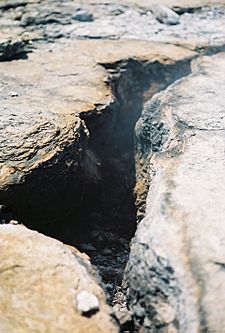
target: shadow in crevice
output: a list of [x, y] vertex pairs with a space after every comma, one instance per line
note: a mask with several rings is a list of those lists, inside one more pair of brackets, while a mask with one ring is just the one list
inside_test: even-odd
[[132, 60], [122, 61], [115, 64], [102, 64], [111, 74], [109, 82], [115, 97], [115, 102], [103, 110], [97, 108], [91, 113], [82, 113], [81, 117], [85, 122], [90, 134], [84, 166], [87, 179], [81, 205], [80, 225], [81, 239], [76, 245], [81, 251], [85, 251], [90, 255], [92, 262], [98, 269], [108, 291], [112, 298], [122, 281], [127, 261], [129, 257], [129, 243], [136, 230], [137, 216], [136, 196], [134, 192], [136, 181], [135, 155], [134, 132], [136, 123], [140, 117], [145, 101], [149, 100], [154, 94], [164, 89], [170, 84], [181, 77], [190, 74], [190, 61], [181, 61], [174, 65], [163, 65], [157, 62], [151, 63]]
[[80, 129], [78, 141], [72, 143], [50, 161], [46, 162], [27, 176], [23, 183], [11, 186], [5, 191], [0, 193], [0, 203], [4, 203], [26, 226], [74, 246], [90, 255], [92, 263], [97, 267], [105, 285], [112, 299], [122, 280], [124, 271], [129, 255], [129, 243], [136, 229], [137, 211], [134, 189], [136, 184], [135, 156], [134, 137], [135, 125], [141, 114], [145, 101], [150, 99], [153, 95], [181, 77], [190, 73], [190, 61], [180, 61], [173, 65], [166, 65], [156, 62], [143, 62], [132, 59], [111, 64], [102, 64], [110, 74], [108, 83], [111, 87], [116, 100], [106, 107], [96, 106], [95, 110], [83, 113], [80, 115], [89, 131], [88, 141], [84, 127]]

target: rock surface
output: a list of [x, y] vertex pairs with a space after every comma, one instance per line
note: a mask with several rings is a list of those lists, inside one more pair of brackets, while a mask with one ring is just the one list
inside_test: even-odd
[[[98, 284], [96, 277], [94, 277], [90, 263], [86, 258], [81, 256], [75, 248], [68, 247], [57, 241], [25, 228], [24, 226], [5, 225], [1, 225], [0, 230], [1, 234], [0, 239], [0, 295], [1, 299], [0, 310], [0, 333], [22, 333], [41, 332], [39, 333], [72, 332], [120, 332], [112, 315], [110, 308], [106, 305], [104, 293]], [[95, 300], [95, 311], [88, 316], [81, 314], [76, 302], [78, 296], [85, 293], [89, 295]]]
[[[29, 59], [10, 62], [0, 62], [1, 83], [0, 164], [0, 202], [7, 206], [29, 226], [42, 231], [45, 225], [45, 233], [54, 228], [58, 238], [64, 233], [69, 235], [71, 230], [67, 231], [66, 224], [73, 225], [85, 191], [88, 183], [98, 181], [99, 177], [99, 163], [94, 154], [87, 150], [90, 130], [94, 131], [97, 126], [94, 122], [89, 129], [79, 115], [91, 115], [93, 119], [102, 119], [101, 122], [113, 125], [114, 119], [113, 111], [118, 106], [111, 88], [108, 84], [109, 74], [101, 64], [119, 63], [124, 59], [136, 59], [136, 61], [170, 65], [191, 59], [196, 53], [180, 47], [150, 42], [135, 41], [135, 50], [132, 41], [121, 42], [120, 41], [77, 41], [71, 42], [65, 47], [56, 45], [51, 52], [45, 49], [29, 55]], [[93, 50], [91, 55], [89, 49]]]
[[[111, 298], [117, 292], [113, 302], [122, 330], [158, 333], [207, 333], [211, 331], [222, 333], [224, 328], [223, 235], [222, 221], [224, 210], [223, 205], [224, 113], [223, 90], [224, 54], [212, 55], [225, 50], [224, 18], [225, 0], [161, 0], [160, 5], [175, 17], [179, 24], [167, 26], [167, 21], [154, 14], [154, 0], [86, 0], [0, 0], [0, 207], [0, 224], [22, 222], [30, 227], [83, 249], [92, 256], [92, 263], [97, 266]], [[16, 225], [1, 227], [3, 249], [0, 253], [3, 268], [0, 272], [2, 300], [0, 319], [0, 331], [8, 333], [34, 331], [113, 332], [118, 330], [112, 320], [101, 290], [89, 273], [89, 264], [62, 244]], [[136, 219], [141, 222], [133, 242], [131, 255], [126, 274], [128, 309], [125, 295], [120, 287], [129, 251], [129, 241], [134, 232]], [[136, 169], [134, 151], [134, 125], [140, 116], [144, 103], [153, 97], [152, 101], [148, 101], [136, 130]], [[149, 186], [146, 217], [142, 222]], [[193, 65], [191, 76], [190, 62], [199, 57]], [[136, 207], [133, 190], [136, 181]], [[52, 285], [47, 284], [43, 277], [52, 280]], [[39, 289], [47, 295], [44, 302]], [[28, 291], [28, 272], [31, 287]], [[209, 54], [206, 58], [199, 58], [203, 54]]]
[[[147, 201], [146, 216], [139, 226], [131, 248], [131, 253], [127, 269], [128, 303], [133, 312], [138, 328], [142, 327], [145, 332], [157, 333], [176, 332], [184, 333], [211, 332], [223, 332], [225, 325], [224, 313], [225, 309], [224, 296], [225, 285], [224, 274], [224, 240], [225, 234], [224, 223], [225, 205], [223, 200], [225, 192], [224, 171], [225, 173], [224, 155], [225, 147], [224, 143], [225, 123], [224, 94], [225, 82], [223, 73], [225, 68], [225, 54], [221, 53], [214, 56], [201, 58], [193, 63], [191, 75], [178, 81], [167, 89], [154, 97], [146, 106], [136, 129], [139, 154], [147, 166], [151, 181]], [[155, 129], [148, 127], [148, 124], [160, 124], [161, 130], [157, 133]], [[161, 139], [155, 147], [154, 140], [157, 134], [161, 134]]]
[[154, 4], [152, 7], [152, 11], [155, 16], [159, 22], [169, 25], [175, 25], [179, 23], [179, 15], [169, 8], [165, 6], [157, 4]]
[[[15, 57], [20, 53], [24, 54], [30, 50], [38, 47], [43, 44], [56, 42], [64, 43], [69, 39], [101, 39], [105, 38], [112, 39], [130, 39], [153, 40], [164, 42], [179, 43], [184, 42], [188, 45], [198, 44], [200, 47], [207, 46], [216, 46], [224, 44], [224, 0], [213, 1], [213, 0], [204, 1], [184, 0], [180, 1], [176, 0], [166, 0], [160, 1], [160, 5], [166, 6], [172, 9], [179, 14], [179, 20], [180, 24], [175, 26], [168, 26], [157, 21], [152, 12], [154, 12], [153, 7], [157, 1], [151, 0], [139, 1], [135, 0], [113, 1], [97, 1], [89, 0], [84, 2], [67, 0], [62, 1], [58, 0], [53, 2], [48, 0], [37, 0], [33, 1], [27, 0], [22, 2], [8, 1], [1, 1], [0, 8], [0, 23], [1, 27], [0, 36], [3, 45], [0, 49], [0, 55], [4, 52], [4, 59], [10, 58], [14, 55], [1, 51], [3, 46], [6, 48], [19, 38], [21, 42], [25, 44], [23, 48], [18, 47], [15, 52]], [[80, 11], [81, 15], [79, 20], [75, 20]]]

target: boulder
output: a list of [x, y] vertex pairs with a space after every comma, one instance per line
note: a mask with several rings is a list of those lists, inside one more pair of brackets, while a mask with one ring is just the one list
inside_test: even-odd
[[104, 292], [100, 287], [98, 279], [90, 264], [87, 256], [81, 255], [74, 247], [68, 247], [62, 243], [19, 225], [0, 225], [0, 296], [1, 300], [0, 307], [0, 332], [21, 333], [36, 333], [75, 332], [79, 333], [88, 332], [107, 332], [116, 333], [120, 330], [112, 316], [110, 308], [106, 303]]
[[224, 91], [225, 87], [224, 71], [225, 67], [225, 54], [221, 53], [210, 57], [202, 57], [192, 64], [192, 75], [178, 81], [162, 92], [154, 96], [151, 102], [147, 103], [142, 116], [136, 127], [138, 156], [143, 159], [140, 165], [145, 166], [146, 175], [150, 180], [150, 188], [148, 193], [146, 215], [139, 225], [131, 247], [131, 253], [126, 272], [126, 282], [128, 303], [133, 312], [137, 327], [142, 328], [144, 332], [155, 333], [177, 332], [181, 333], [214, 332], [218, 333], [223, 332], [225, 325], [225, 302], [224, 298], [225, 288], [224, 270], [225, 264], [225, 230], [224, 223], [225, 205], [224, 201], [225, 189], [224, 175], [225, 169], [224, 159], [225, 143]]

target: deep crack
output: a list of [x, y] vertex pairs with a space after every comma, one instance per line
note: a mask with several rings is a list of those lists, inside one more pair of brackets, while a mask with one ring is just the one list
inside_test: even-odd
[[[122, 285], [125, 267], [129, 257], [129, 243], [136, 229], [136, 223], [143, 218], [145, 210], [145, 203], [150, 180], [144, 167], [135, 163], [136, 152], [135, 147], [134, 132], [135, 126], [142, 112], [144, 105], [153, 95], [162, 90], [180, 78], [186, 76], [191, 72], [190, 65], [191, 59], [178, 62], [172, 65], [167, 65], [156, 62], [142, 62], [132, 59], [112, 64], [102, 64], [108, 71], [110, 75], [109, 82], [115, 97], [115, 102], [105, 108], [97, 107], [91, 112], [80, 115], [89, 131], [90, 137], [84, 151], [80, 155], [79, 177], [80, 200], [73, 211], [72, 220], [65, 228], [64, 224], [56, 225], [50, 219], [48, 225], [39, 227], [30, 220], [32, 213], [26, 206], [27, 216], [20, 216], [19, 220], [30, 227], [76, 247], [90, 256], [92, 264], [97, 267], [99, 273], [102, 278], [103, 285], [109, 296], [109, 301], [114, 307], [121, 320], [122, 329], [132, 332], [132, 319], [126, 309], [126, 298], [123, 292]], [[147, 143], [154, 153], [159, 148], [166, 133], [164, 124], [146, 124], [146, 130], [150, 135], [151, 144]], [[2, 223], [6, 223], [16, 216], [2, 208], [1, 215]], [[55, 172], [64, 165], [64, 158], [58, 158], [55, 165]], [[75, 151], [80, 151], [79, 147], [71, 145], [67, 150], [71, 156]], [[18, 189], [18, 193], [14, 193], [15, 198], [22, 191], [25, 197], [26, 193], [22, 185]], [[61, 214], [62, 222], [64, 217], [56, 203], [55, 208], [57, 214]], [[73, 195], [74, 189], [67, 188], [69, 195]], [[145, 143], [141, 141], [142, 148], [145, 149]], [[125, 314], [125, 319], [120, 317], [121, 313]], [[66, 200], [68, 194], [62, 200]], [[34, 179], [35, 174], [30, 177]]]

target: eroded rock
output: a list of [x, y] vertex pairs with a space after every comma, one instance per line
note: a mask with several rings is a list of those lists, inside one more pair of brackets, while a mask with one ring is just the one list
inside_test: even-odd
[[[160, 94], [156, 95], [146, 107], [137, 127], [138, 150], [148, 170], [146, 174], [151, 180], [147, 201], [146, 217], [140, 223], [131, 248], [131, 253], [127, 270], [128, 303], [133, 312], [137, 326], [147, 332], [162, 333], [170, 331], [183, 333], [196, 332], [222, 332], [225, 326], [224, 318], [225, 304], [223, 296], [225, 288], [223, 267], [224, 257], [224, 217], [225, 207], [223, 198], [225, 191], [223, 177], [225, 169], [224, 162], [224, 105], [223, 101], [225, 84], [223, 73], [225, 66], [225, 53], [214, 56], [201, 58], [193, 66], [193, 74], [179, 81]], [[145, 130], [146, 121], [149, 117], [152, 123], [163, 124], [161, 132], [163, 138], [163, 128], [167, 130], [167, 134], [161, 142], [156, 152], [151, 141], [154, 136], [154, 129]], [[148, 142], [148, 150], [141, 151], [143, 135]]]
[[[203, 1], [184, 0], [180, 1], [174, 0], [162, 0], [159, 4], [153, 0], [138, 1], [134, 0], [114, 1], [87, 1], [57, 0], [53, 2], [48, 0], [38, 1], [8, 1], [2, 0], [0, 6], [0, 22], [1, 28], [0, 35], [0, 39], [17, 40], [19, 37], [29, 42], [29, 49], [34, 50], [44, 43], [47, 44], [54, 42], [66, 43], [66, 41], [73, 39], [98, 39], [102, 38], [127, 40], [128, 39], [154, 40], [163, 42], [178, 43], [191, 47], [208, 46], [212, 47], [219, 43], [220, 47], [224, 45], [224, 0], [213, 0]], [[151, 11], [154, 4], [156, 4], [158, 16], [165, 21], [173, 23], [179, 20], [179, 24], [175, 25], [164, 25], [157, 21]]]
[[[30, 54], [29, 59], [0, 63], [1, 83], [1, 140], [0, 165], [1, 169], [0, 184], [0, 201], [15, 213], [15, 219], [21, 218], [26, 225], [72, 243], [77, 235], [72, 235], [73, 225], [77, 223], [77, 218], [84, 196], [90, 189], [90, 185], [101, 182], [103, 165], [99, 157], [104, 147], [108, 149], [104, 142], [109, 139], [115, 124], [115, 115], [118, 104], [108, 83], [110, 73], [100, 64], [105, 64], [109, 67], [123, 59], [134, 58], [149, 62], [149, 66], [156, 61], [162, 64], [171, 65], [178, 63], [183, 67], [182, 62], [188, 61], [196, 54], [186, 49], [170, 45], [135, 41], [136, 49], [132, 41], [123, 42], [109, 41], [76, 41], [64, 46], [56, 46], [51, 51], [45, 50]], [[102, 127], [101, 123], [106, 125], [104, 141], [98, 132], [98, 151], [88, 148], [89, 137]], [[93, 50], [91, 55], [89, 49]]]
[[[176, 0], [162, 0], [158, 19], [165, 23], [178, 23], [179, 13], [179, 24], [166, 26], [157, 21], [151, 11], [154, 0], [139, 1], [133, 0], [115, 1], [99, 0], [76, 1], [2, 0], [0, 4], [0, 59], [1, 89], [0, 160], [0, 203], [7, 208], [0, 211], [0, 223], [16, 223], [17, 219], [34, 228], [79, 246], [93, 256], [92, 261], [99, 269], [111, 297], [122, 280], [129, 249], [129, 239], [134, 232], [136, 215], [133, 191], [135, 179], [135, 169], [133, 147], [133, 129], [142, 109], [142, 103], [179, 78], [190, 73], [190, 60], [204, 52], [217, 52], [224, 49], [224, 0]], [[204, 331], [209, 327], [221, 333], [221, 314], [216, 308], [210, 311], [216, 295], [208, 292], [208, 287], [214, 290], [213, 277], [218, 281], [219, 289], [223, 290], [223, 283], [210, 275], [224, 268], [223, 258], [217, 255], [210, 273], [202, 263], [203, 255], [199, 244], [204, 247], [203, 241], [196, 245], [195, 236], [205, 234], [204, 227], [191, 230], [196, 216], [191, 213], [193, 205], [178, 210], [175, 205], [183, 205], [183, 172], [191, 180], [194, 175], [192, 191], [197, 194], [198, 186], [212, 185], [214, 205], [216, 188], [211, 177], [197, 184], [196, 179], [203, 176], [197, 174], [190, 161], [196, 159], [200, 165], [214, 169], [214, 161], [205, 163], [209, 144], [212, 152], [222, 146], [217, 136], [224, 128], [204, 128], [196, 129], [190, 118], [195, 119], [197, 124], [214, 97], [218, 98], [212, 77], [213, 70], [206, 72], [202, 61], [195, 74], [183, 81], [181, 91], [176, 91], [175, 86], [157, 97], [148, 105], [138, 128], [137, 181], [135, 191], [137, 195], [138, 221], [144, 216], [146, 195], [151, 184], [148, 203], [160, 218], [151, 215], [153, 230], [149, 226], [149, 219], [144, 220], [141, 224], [132, 248], [131, 263], [128, 267], [129, 285], [128, 299], [131, 309], [127, 311], [125, 295], [119, 290], [115, 304], [116, 314], [124, 329], [132, 330], [133, 321], [132, 312], [138, 329], [148, 332], [189, 332]], [[82, 285], [78, 295], [74, 294], [73, 303], [77, 318], [101, 316], [102, 307], [101, 297]], [[95, 330], [95, 323], [83, 321], [75, 330], [79, 332]], [[33, 323], [29, 318], [24, 322], [29, 328], [43, 330], [42, 317]], [[211, 201], [199, 201], [196, 194], [193, 199], [202, 207], [210, 207]], [[211, 227], [208, 216], [205, 212], [198, 220], [198, 226], [203, 219]], [[184, 202], [193, 196], [184, 186]], [[10, 325], [11, 308], [7, 309], [6, 325]], [[56, 312], [56, 324], [65, 320]], [[211, 121], [212, 108], [203, 122]], [[208, 86], [198, 90], [206, 77]], [[223, 78], [217, 73], [215, 82], [223, 82]], [[49, 305], [54, 298], [46, 292]], [[197, 105], [200, 109], [194, 114], [192, 105]], [[196, 95], [206, 95], [206, 99], [197, 99]], [[24, 245], [31, 234], [25, 233]], [[12, 270], [18, 275], [19, 267], [15, 266]], [[176, 175], [181, 164], [181, 170], [178, 179]], [[219, 244], [213, 232], [214, 244]], [[170, 215], [169, 226], [164, 222]], [[181, 187], [175, 192], [175, 183]], [[206, 242], [211, 243], [207, 233]], [[207, 261], [210, 256], [206, 250]], [[217, 71], [223, 72], [223, 66]], [[204, 150], [206, 155], [199, 154]], [[203, 63], [209, 65], [210, 60]]]
[[77, 308], [83, 315], [90, 316], [99, 311], [99, 302], [98, 298], [94, 295], [84, 290], [77, 294], [76, 301], [76, 306]]
[[153, 13], [158, 21], [165, 24], [170, 25], [175, 25], [179, 23], [179, 15], [169, 8], [165, 6], [158, 4], [154, 4], [152, 7], [152, 9]]
[[93, 14], [90, 12], [84, 9], [80, 8], [75, 12], [75, 13], [73, 17], [76, 20], [82, 22], [89, 22], [93, 21]]
[[[22, 226], [8, 225], [1, 225], [0, 230], [1, 234], [0, 239], [0, 295], [1, 299], [0, 310], [0, 331], [14, 333], [49, 332], [92, 332], [119, 332], [117, 325], [112, 316], [112, 312], [105, 302], [105, 295], [100, 287], [88, 260], [79, 254], [76, 250], [61, 243]], [[85, 310], [82, 304], [82, 313], [80, 306], [77, 307], [76, 299], [85, 294], [86, 303], [85, 304]], [[90, 317], [82, 315], [90, 308], [95, 310]]]

